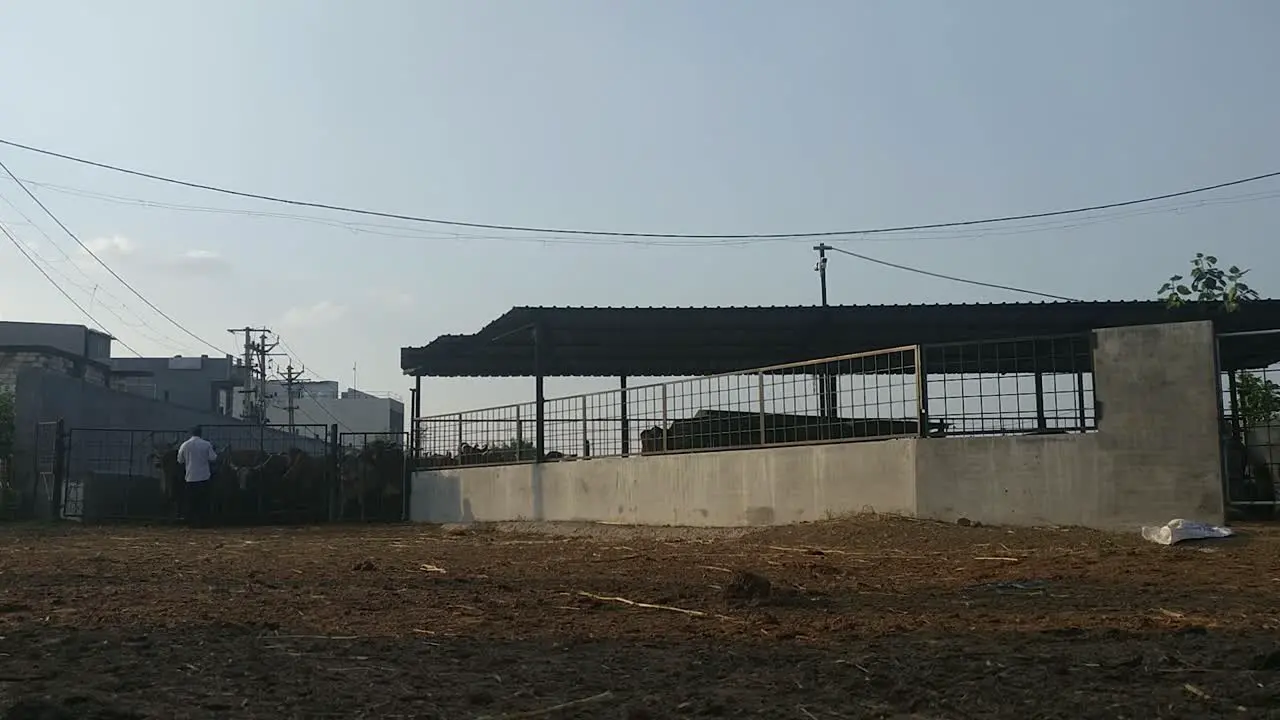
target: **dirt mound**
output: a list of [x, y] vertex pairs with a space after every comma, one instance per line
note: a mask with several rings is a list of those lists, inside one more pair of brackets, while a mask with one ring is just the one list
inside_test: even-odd
[[737, 600], [758, 600], [767, 599], [772, 594], [772, 584], [770, 580], [758, 574], [747, 571], [737, 571], [723, 590], [726, 599]]

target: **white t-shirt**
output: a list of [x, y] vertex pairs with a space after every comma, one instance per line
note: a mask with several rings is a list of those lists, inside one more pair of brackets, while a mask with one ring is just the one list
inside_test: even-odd
[[209, 480], [211, 476], [211, 466], [217, 460], [217, 455], [212, 444], [202, 438], [193, 436], [184, 442], [178, 449], [177, 461], [185, 467], [185, 479], [186, 483], [203, 482]]

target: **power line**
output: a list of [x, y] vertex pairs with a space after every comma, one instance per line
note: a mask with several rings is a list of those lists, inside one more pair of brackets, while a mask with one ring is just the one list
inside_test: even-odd
[[6, 164], [0, 161], [0, 169], [19, 185], [22, 189], [35, 204], [84, 251], [106, 270], [112, 276], [150, 308], [187, 335], [220, 354], [226, 353], [224, 349], [217, 346], [200, 337], [166, 313], [144, 296], [114, 270], [95, 253], [72, 231], [10, 170]]
[[[0, 223], [0, 230], [18, 250], [56, 290], [83, 314], [95, 326], [105, 331], [105, 327], [84, 307], [76, 300], [58, 283], [48, 273], [31, 255], [18, 239], [9, 230], [4, 224]], [[121, 345], [141, 358], [142, 355], [123, 341], [115, 338]], [[112, 334], [108, 330], [108, 335]]]
[[[406, 226], [387, 223], [346, 221], [314, 215], [182, 204], [113, 195], [62, 185], [20, 178], [27, 186], [99, 201], [153, 209], [231, 215], [260, 219], [273, 219], [311, 223], [351, 232], [391, 238], [414, 239], [522, 242], [547, 245], [593, 245], [597, 246], [630, 245], [645, 247], [741, 247], [746, 245], [797, 239], [694, 241], [614, 238], [560, 237], [553, 235], [484, 235], [472, 233], [418, 230]], [[848, 240], [901, 242], [908, 240], [919, 241], [942, 240], [951, 241], [980, 239], [1058, 231], [1068, 231], [1103, 223], [1162, 213], [1180, 213], [1199, 208], [1280, 199], [1280, 190], [1276, 190], [1208, 199], [1200, 198], [1191, 203], [1139, 207], [1099, 213], [1076, 219], [1051, 219], [1039, 221], [935, 230], [844, 238]]]
[[566, 235], [583, 235], [622, 238], [655, 238], [702, 240], [760, 240], [814, 238], [891, 233], [961, 227], [1056, 217], [1139, 205], [1198, 194], [1273, 178], [1280, 177], [1279, 171], [1154, 196], [1068, 209], [959, 221], [873, 228], [814, 232], [757, 234], [693, 234], [580, 230], [458, 221], [372, 210], [242, 191], [145, 172], [36, 147], [0, 138], [0, 144], [34, 153], [141, 178], [226, 195], [288, 205], [419, 223], [478, 229]]
[[[153, 326], [137, 313], [132, 313], [139, 323], [131, 323], [107, 303], [99, 303], [104, 310], [119, 320], [122, 325], [132, 328], [148, 340], [173, 349], [181, 350], [181, 346], [170, 337]], [[37, 224], [15, 203], [4, 194], [0, 192], [0, 200], [6, 204], [40, 234], [49, 245], [54, 248], [63, 259], [77, 269], [82, 277], [97, 290], [98, 286], [95, 280], [82, 268], [71, 257], [41, 226]], [[55, 272], [67, 283], [86, 293], [92, 293], [89, 289], [74, 280], [67, 274], [60, 271]], [[128, 306], [110, 291], [102, 288], [102, 294], [119, 302], [122, 309], [129, 310]], [[32, 249], [33, 254], [53, 267], [53, 263]], [[141, 328], [152, 330], [156, 335], [150, 335]], [[94, 305], [91, 299], [90, 306]]]
[[826, 249], [854, 257], [872, 263], [926, 276], [972, 285], [1020, 293], [1052, 299], [1079, 303], [1079, 299], [1006, 285], [978, 281], [965, 278], [938, 273], [875, 258], [834, 246], [826, 245]]

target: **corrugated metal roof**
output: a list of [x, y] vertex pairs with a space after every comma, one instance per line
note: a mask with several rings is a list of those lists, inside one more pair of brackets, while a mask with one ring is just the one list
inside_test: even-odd
[[542, 327], [540, 360], [544, 376], [607, 375], [657, 376], [707, 374], [900, 346], [1077, 334], [1097, 328], [1214, 318], [1225, 331], [1280, 328], [1280, 300], [1255, 301], [1228, 315], [1198, 307], [1168, 308], [1158, 300], [830, 306], [605, 307], [516, 306], [472, 335], [446, 335], [421, 348], [402, 348], [402, 368], [406, 373], [436, 376], [528, 376], [534, 374], [533, 327]]

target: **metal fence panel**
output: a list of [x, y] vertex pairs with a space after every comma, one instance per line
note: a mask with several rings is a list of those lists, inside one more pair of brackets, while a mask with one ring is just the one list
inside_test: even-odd
[[[1222, 426], [1225, 490], [1228, 508], [1233, 519], [1270, 520], [1280, 516], [1280, 441], [1280, 364], [1263, 367], [1222, 367], [1219, 375], [1223, 416]], [[1256, 343], [1265, 334], [1280, 336], [1279, 330], [1272, 333], [1223, 334], [1218, 337], [1219, 357], [1246, 357], [1240, 346], [1246, 343]]]
[[916, 347], [903, 347], [711, 376], [545, 400], [544, 411], [544, 448], [537, 448], [536, 403], [525, 403], [416, 419], [413, 430], [418, 434], [419, 468], [533, 462], [540, 453], [545, 461], [568, 461], [599, 457], [705, 451], [798, 444], [920, 436]]
[[[296, 522], [325, 520], [329, 514], [329, 497], [333, 476], [327, 426], [296, 426], [292, 435], [266, 427], [231, 424], [202, 426], [203, 437], [214, 445], [220, 457], [215, 472], [214, 512], [216, 521], [228, 523]], [[66, 492], [63, 501], [63, 516], [97, 520], [174, 520], [177, 516], [182, 484], [176, 460], [177, 447], [189, 436], [189, 430], [163, 429], [74, 428], [67, 432]]]
[[411, 471], [408, 433], [343, 432], [339, 434], [338, 453], [339, 490], [336, 519], [347, 520], [396, 522], [407, 519]]

